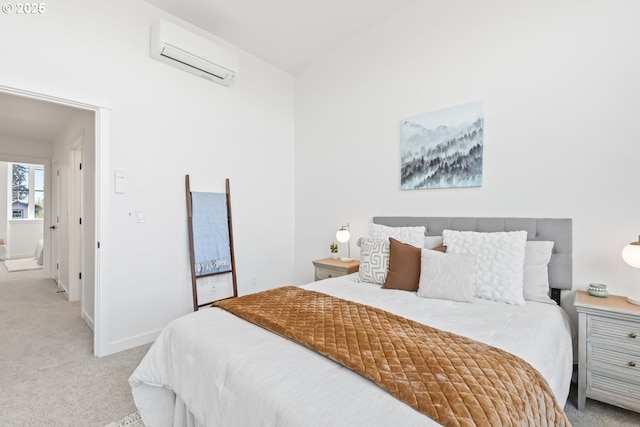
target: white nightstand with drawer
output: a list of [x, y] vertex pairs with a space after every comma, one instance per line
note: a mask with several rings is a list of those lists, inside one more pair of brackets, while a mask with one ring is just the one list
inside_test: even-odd
[[315, 269], [315, 281], [321, 280], [334, 277], [339, 277], [347, 274], [356, 273], [359, 269], [359, 260], [346, 261], [342, 261], [339, 259], [326, 258], [313, 261]]
[[594, 297], [583, 291], [576, 291], [575, 306], [579, 314], [579, 348], [578, 409], [583, 411], [587, 397], [631, 410], [640, 412], [640, 306], [628, 303], [625, 297], [611, 295], [605, 298]]

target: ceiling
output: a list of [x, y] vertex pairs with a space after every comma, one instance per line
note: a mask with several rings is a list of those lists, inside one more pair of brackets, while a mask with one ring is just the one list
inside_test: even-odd
[[0, 135], [7, 137], [51, 142], [69, 127], [69, 123], [87, 112], [82, 110], [53, 103], [5, 93], [0, 91]]
[[208, 0], [144, 0], [194, 25], [289, 73], [294, 74], [341, 44], [397, 11], [414, 0]]

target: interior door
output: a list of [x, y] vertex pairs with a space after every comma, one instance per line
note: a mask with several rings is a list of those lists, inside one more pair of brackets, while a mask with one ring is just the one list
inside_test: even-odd
[[49, 234], [51, 253], [51, 264], [52, 278], [58, 285], [59, 281], [60, 261], [60, 242], [59, 238], [60, 228], [60, 169], [57, 161], [52, 164], [52, 189], [51, 194], [52, 204], [51, 208], [52, 216]]
[[82, 268], [83, 262], [82, 248], [83, 241], [82, 226], [82, 144], [75, 144], [70, 151], [70, 186], [69, 197], [70, 199], [69, 216], [69, 289], [70, 301], [76, 301], [81, 300], [82, 292]]

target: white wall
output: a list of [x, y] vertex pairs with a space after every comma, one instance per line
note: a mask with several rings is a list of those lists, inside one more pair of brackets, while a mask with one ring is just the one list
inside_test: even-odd
[[[148, 341], [171, 320], [191, 310], [191, 300], [184, 176], [190, 173], [193, 191], [224, 191], [224, 178], [230, 177], [239, 292], [244, 294], [292, 281], [294, 226], [293, 77], [231, 46], [225, 45], [240, 55], [240, 72], [236, 83], [230, 89], [217, 85], [154, 60], [149, 57], [149, 26], [154, 19], [165, 14], [144, 2], [119, 0], [108, 2], [63, 0], [38, 17], [3, 16], [0, 28], [0, 47], [3, 53], [3, 72], [0, 81], [25, 82], [55, 93], [88, 94], [107, 100], [111, 108], [109, 134], [109, 170], [123, 169], [126, 179], [126, 194], [108, 194], [109, 209], [107, 246], [108, 266], [104, 304], [108, 314], [109, 353]], [[146, 223], [137, 224], [131, 212], [145, 211]]]
[[[16, 138], [11, 136], [3, 135], [0, 129], [0, 160], [1, 161], [8, 161], [28, 163], [41, 163], [42, 159], [47, 159], [51, 157], [53, 150], [52, 145], [50, 141], [44, 141], [20, 138]], [[0, 30], [4, 27], [0, 26]], [[0, 41], [1, 44], [5, 41]]]
[[[296, 279], [300, 282], [313, 280], [311, 260], [328, 256], [328, 246], [340, 225], [350, 220], [354, 237], [365, 235], [373, 215], [568, 217], [574, 220], [574, 289], [585, 289], [589, 282], [606, 282], [614, 294], [640, 294], [640, 271], [627, 266], [620, 257], [621, 248], [640, 234], [637, 163], [640, 156], [640, 96], [639, 1], [501, 1], [416, 1], [296, 76]], [[484, 182], [482, 188], [400, 191], [400, 125], [402, 118], [478, 100], [485, 101]]]
[[8, 258], [28, 258], [36, 256], [36, 248], [39, 242], [43, 237], [43, 219], [23, 219], [19, 220], [8, 220], [7, 255]]

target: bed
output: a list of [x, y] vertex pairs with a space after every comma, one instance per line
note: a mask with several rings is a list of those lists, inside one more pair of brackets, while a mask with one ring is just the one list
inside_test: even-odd
[[[178, 426], [192, 427], [213, 426], [372, 426], [376, 425], [433, 426], [441, 425], [356, 372], [289, 339], [246, 321], [224, 309], [210, 308], [175, 319], [162, 333], [129, 379], [135, 402], [147, 427]], [[420, 324], [463, 336], [506, 352], [524, 360], [543, 377], [557, 406], [563, 408], [568, 395], [572, 370], [572, 349], [570, 325], [566, 312], [551, 301], [526, 300], [522, 305], [474, 297], [468, 302], [437, 298], [418, 298], [416, 292], [396, 289], [381, 289], [384, 285], [363, 281], [360, 272], [350, 275], [303, 285], [303, 289], [381, 309]], [[456, 246], [453, 232], [474, 232], [495, 235], [525, 231], [527, 241], [553, 242], [553, 251], [544, 269], [548, 274], [548, 286], [554, 289], [571, 289], [571, 219], [497, 218], [375, 217], [372, 223], [395, 230], [423, 227], [423, 241], [437, 242], [444, 233], [454, 250]], [[560, 290], [549, 293], [558, 297]]]

